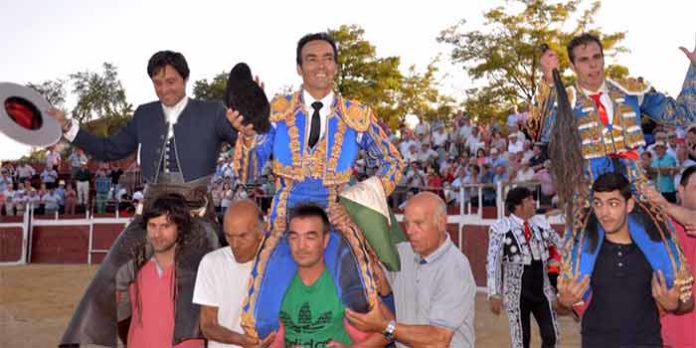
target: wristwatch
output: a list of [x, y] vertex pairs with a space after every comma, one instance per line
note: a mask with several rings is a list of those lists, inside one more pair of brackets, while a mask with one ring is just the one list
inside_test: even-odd
[[396, 321], [392, 320], [393, 321], [390, 321], [385, 329], [382, 334], [389, 342], [393, 342], [394, 340], [394, 334], [396, 329], [396, 325], [397, 325]]

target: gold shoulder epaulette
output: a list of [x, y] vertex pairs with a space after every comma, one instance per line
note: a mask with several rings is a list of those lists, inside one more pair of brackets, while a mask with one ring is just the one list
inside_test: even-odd
[[348, 126], [359, 132], [364, 132], [368, 130], [370, 123], [370, 109], [367, 107], [359, 103], [354, 101], [350, 101], [350, 105], [347, 109], [344, 118], [344, 120]]
[[621, 79], [607, 79], [607, 81], [613, 85], [627, 94], [635, 95], [639, 95], [647, 93], [650, 89], [650, 85], [646, 82], [642, 82], [635, 78], [623, 78]]
[[270, 122], [277, 122], [284, 118], [286, 113], [291, 109], [292, 103], [296, 96], [278, 95], [272, 100], [271, 105], [271, 111]]

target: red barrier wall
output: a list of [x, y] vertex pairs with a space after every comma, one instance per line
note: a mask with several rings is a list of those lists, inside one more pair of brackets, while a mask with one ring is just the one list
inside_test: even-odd
[[[33, 263], [55, 263], [59, 264], [80, 263], [88, 263], [87, 253], [89, 238], [89, 226], [35, 226], [33, 231], [31, 261]], [[486, 278], [486, 261], [488, 245], [488, 226], [470, 225], [464, 225], [462, 235], [462, 250], [469, 260], [475, 280], [478, 286], [485, 286]], [[0, 228], [0, 261], [7, 262], [17, 261], [21, 256], [22, 233], [20, 227]], [[93, 238], [93, 249], [108, 250], [124, 227], [124, 224], [95, 224]], [[447, 230], [454, 244], [459, 244], [459, 233], [457, 224], [447, 224]], [[92, 252], [92, 263], [100, 263], [107, 254], [104, 252]], [[553, 226], [558, 232], [562, 231], [562, 226]], [[492, 212], [484, 211], [487, 215]]]
[[89, 234], [88, 226], [37, 226], [32, 230], [31, 255], [31, 263], [55, 263], [59, 264], [82, 263], [87, 263], [87, 250]]
[[[122, 224], [104, 224], [100, 225], [95, 225], [94, 229], [93, 238], [93, 249], [109, 249], [115, 240], [124, 228], [125, 226]], [[92, 263], [95, 264], [101, 263], [104, 258], [107, 254], [104, 252], [92, 252]]]
[[20, 227], [2, 227], [0, 230], [0, 262], [13, 262], [20, 261], [22, 254], [21, 250], [23, 241], [22, 228]]

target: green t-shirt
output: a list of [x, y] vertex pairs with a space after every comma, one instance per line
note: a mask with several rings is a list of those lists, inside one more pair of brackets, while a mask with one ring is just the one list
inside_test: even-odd
[[298, 275], [295, 276], [283, 299], [280, 316], [285, 328], [285, 347], [292, 347], [300, 346], [306, 348], [325, 347], [332, 340], [348, 345], [353, 344], [345, 328], [344, 321], [345, 308], [339, 299], [337, 290], [333, 280], [328, 271], [324, 271], [320, 278], [312, 286], [306, 286]]

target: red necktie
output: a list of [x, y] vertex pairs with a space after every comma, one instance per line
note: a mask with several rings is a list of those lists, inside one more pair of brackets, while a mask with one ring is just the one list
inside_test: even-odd
[[524, 227], [524, 234], [527, 241], [529, 242], [532, 236], [532, 231], [527, 221], [524, 221], [523, 225]]
[[605, 107], [602, 103], [600, 97], [601, 99], [602, 92], [590, 96], [591, 98], [595, 103], [597, 107], [600, 120], [605, 126], [609, 124], [609, 121], [607, 112]]

